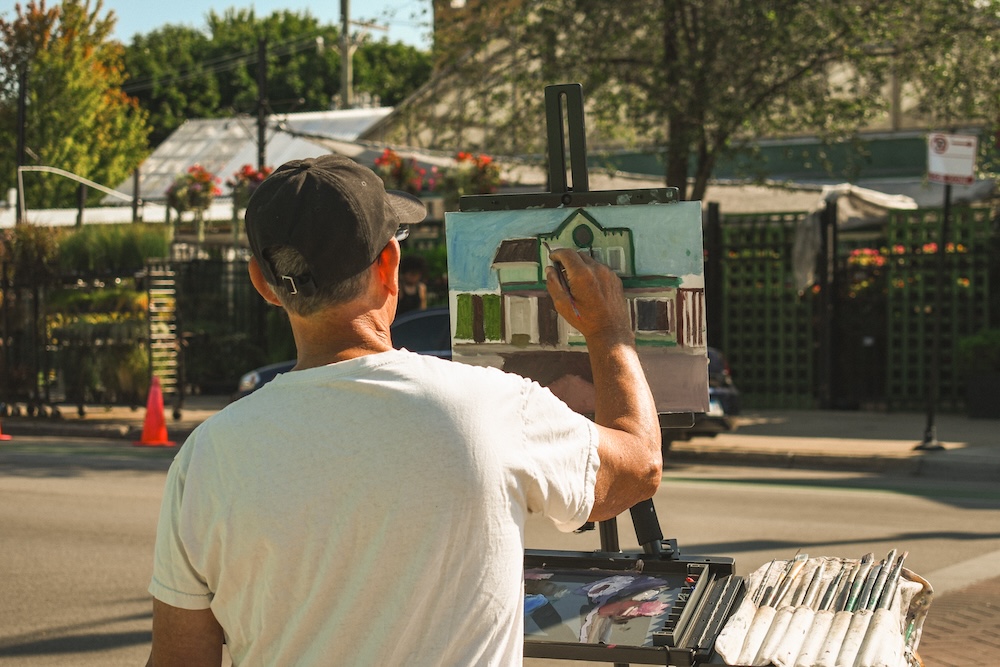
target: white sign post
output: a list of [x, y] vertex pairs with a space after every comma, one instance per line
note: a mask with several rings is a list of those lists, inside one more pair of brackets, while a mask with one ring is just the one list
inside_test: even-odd
[[937, 247], [937, 275], [931, 347], [931, 374], [927, 392], [927, 419], [923, 439], [915, 449], [922, 450], [936, 450], [944, 448], [936, 437], [935, 410], [939, 389], [941, 358], [941, 335], [944, 300], [945, 270], [945, 255], [949, 229], [952, 185], [972, 185], [975, 180], [975, 166], [978, 143], [977, 136], [939, 133], [931, 133], [928, 137], [928, 180], [944, 184], [944, 198], [941, 227]]
[[977, 136], [933, 133], [928, 136], [928, 179], [933, 182], [960, 185], [972, 185], [975, 180], [975, 166], [978, 140]]

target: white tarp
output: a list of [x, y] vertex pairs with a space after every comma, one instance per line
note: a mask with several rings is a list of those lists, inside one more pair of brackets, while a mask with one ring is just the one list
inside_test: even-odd
[[820, 198], [800, 224], [795, 236], [793, 247], [793, 271], [797, 289], [801, 295], [815, 282], [816, 257], [821, 247], [821, 215], [829, 203], [837, 202], [837, 227], [841, 230], [857, 229], [886, 221], [891, 210], [915, 210], [919, 207], [913, 198], [905, 195], [894, 195], [845, 183], [823, 187]]

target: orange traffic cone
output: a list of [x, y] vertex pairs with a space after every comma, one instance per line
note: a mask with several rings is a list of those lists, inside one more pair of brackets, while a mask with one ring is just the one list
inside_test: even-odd
[[168, 440], [164, 409], [164, 403], [159, 379], [154, 376], [149, 392], [141, 440], [133, 444], [140, 446], [174, 446], [174, 442]]

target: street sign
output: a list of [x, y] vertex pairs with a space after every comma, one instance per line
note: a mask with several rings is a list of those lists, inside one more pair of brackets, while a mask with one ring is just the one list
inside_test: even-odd
[[972, 185], [975, 180], [975, 166], [978, 137], [969, 135], [960, 135], [937, 133], [931, 133], [928, 137], [928, 179], [933, 182], [961, 185]]

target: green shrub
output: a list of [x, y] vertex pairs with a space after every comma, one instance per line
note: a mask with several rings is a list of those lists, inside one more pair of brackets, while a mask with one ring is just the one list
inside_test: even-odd
[[163, 224], [98, 224], [84, 226], [65, 235], [59, 242], [59, 266], [65, 275], [128, 275], [143, 270], [147, 259], [168, 257], [170, 239]]
[[974, 335], [965, 337], [959, 340], [957, 350], [959, 366], [967, 375], [975, 372], [1000, 373], [1000, 329], [994, 328], [992, 329], [985, 329]]

